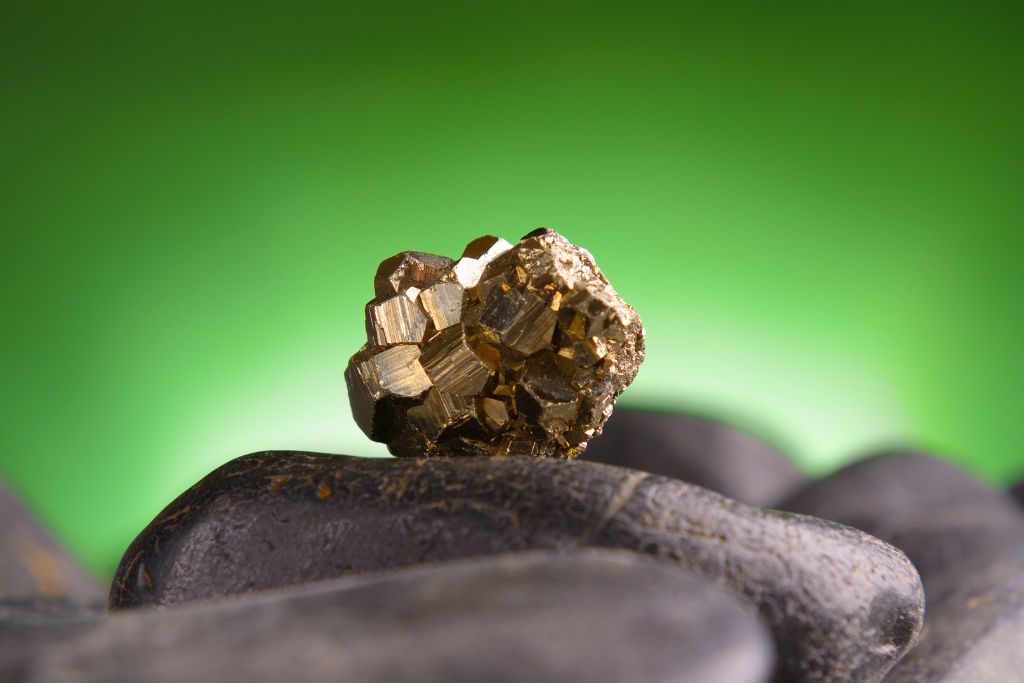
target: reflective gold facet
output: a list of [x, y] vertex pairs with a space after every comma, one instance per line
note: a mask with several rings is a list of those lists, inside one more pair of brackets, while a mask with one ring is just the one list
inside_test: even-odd
[[387, 442], [392, 453], [402, 456], [473, 455], [522, 455], [574, 457], [602, 427], [618, 394], [632, 381], [644, 356], [644, 329], [635, 311], [619, 298], [588, 253], [553, 231], [541, 228], [528, 234], [516, 246], [491, 235], [472, 240], [459, 260], [417, 252], [404, 252], [382, 262], [375, 278], [376, 298], [366, 306], [368, 342], [350, 361], [346, 376], [353, 413], [359, 426], [373, 439]]
[[407, 343], [417, 343], [423, 341], [428, 319], [426, 314], [418, 304], [403, 293], [400, 293], [379, 303], [372, 303], [367, 306], [366, 314], [369, 340], [380, 346]]
[[511, 249], [513, 245], [502, 238], [490, 235], [485, 235], [474, 240], [469, 243], [464, 250], [462, 256], [481, 260], [486, 263], [491, 261]]
[[449, 393], [435, 387], [426, 396], [422, 403], [409, 409], [407, 414], [409, 420], [426, 438], [435, 439], [446, 429], [471, 417], [474, 403], [473, 399]]
[[441, 330], [456, 324], [461, 320], [462, 301], [464, 290], [457, 282], [443, 282], [434, 285], [420, 293], [420, 302], [432, 321], [436, 330]]
[[382, 391], [398, 396], [414, 398], [419, 396], [431, 388], [432, 384], [420, 362], [420, 349], [413, 345], [398, 345], [375, 354], [370, 360], [375, 374], [375, 379]]
[[350, 361], [345, 374], [352, 411], [356, 422], [365, 433], [375, 440], [387, 441], [395, 433], [389, 418], [392, 406], [397, 401], [418, 398], [431, 387], [430, 381], [419, 362], [420, 349], [413, 345], [401, 345], [383, 349], [367, 344]]
[[491, 372], [485, 363], [470, 347], [462, 325], [455, 325], [440, 332], [424, 344], [421, 361], [426, 372], [434, 386], [448, 393], [469, 397], [474, 396], [481, 391], [490, 376]]
[[500, 399], [489, 397], [480, 398], [480, 405], [479, 412], [485, 425], [494, 431], [498, 431], [508, 423], [509, 419], [509, 413], [506, 404]]
[[434, 283], [452, 264], [452, 260], [444, 256], [412, 251], [400, 253], [382, 262], [379, 266], [375, 276], [375, 293], [378, 298], [385, 298], [402, 292], [412, 285], [422, 289]]

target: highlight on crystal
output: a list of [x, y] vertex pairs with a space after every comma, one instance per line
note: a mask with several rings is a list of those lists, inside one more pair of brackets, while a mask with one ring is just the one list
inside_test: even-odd
[[381, 262], [374, 279], [375, 296], [365, 307], [367, 342], [350, 360], [345, 374], [353, 415], [360, 428], [372, 439], [387, 443], [390, 451], [397, 456], [525, 455], [573, 458], [584, 450], [589, 439], [600, 432], [618, 395], [632, 382], [644, 357], [644, 328], [636, 311], [619, 297], [588, 253], [551, 229], [543, 228], [528, 233], [515, 246], [498, 237], [484, 236], [470, 242], [459, 259], [412, 251], [402, 252]]

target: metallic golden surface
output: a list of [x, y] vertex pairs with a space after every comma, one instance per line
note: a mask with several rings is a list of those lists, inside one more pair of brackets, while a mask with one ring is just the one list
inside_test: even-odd
[[619, 393], [633, 380], [644, 357], [644, 329], [637, 313], [617, 295], [586, 250], [577, 247], [553, 230], [542, 228], [529, 233], [516, 246], [490, 235], [471, 241], [458, 261], [422, 252], [404, 252], [382, 262], [375, 278], [376, 298], [366, 306], [367, 344], [350, 359], [346, 375], [353, 415], [362, 430], [400, 456], [491, 455], [528, 455], [573, 458], [585, 449], [587, 441], [601, 430]]
[[457, 282], [441, 282], [430, 287], [419, 294], [419, 301], [437, 330], [442, 330], [459, 322], [461, 317], [462, 301], [464, 290]]
[[460, 324], [456, 324], [434, 335], [423, 347], [421, 362], [434, 387], [446, 393], [473, 398], [482, 391], [491, 373], [490, 369], [473, 351], [466, 337], [465, 328]]
[[403, 291], [412, 286], [422, 289], [437, 281], [439, 274], [447, 270], [452, 264], [452, 260], [447, 257], [419, 252], [410, 251], [400, 253], [382, 262], [379, 266], [374, 280], [376, 298], [383, 299]]
[[378, 346], [385, 346], [403, 343], [419, 343], [423, 340], [427, 325], [427, 315], [419, 305], [405, 293], [400, 293], [379, 303], [369, 303], [366, 308], [366, 319], [368, 338]]

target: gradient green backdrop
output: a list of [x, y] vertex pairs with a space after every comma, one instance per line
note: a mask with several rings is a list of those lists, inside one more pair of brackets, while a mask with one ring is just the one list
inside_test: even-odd
[[696, 3], [364, 3], [312, 9], [294, 4], [5, 2], [0, 15], [0, 218], [3, 229], [3, 436], [0, 472], [93, 570], [108, 574], [131, 538], [178, 492], [221, 462], [254, 449], [289, 448], [381, 455], [355, 428], [346, 405], [342, 366], [363, 339], [362, 310], [378, 260], [405, 248], [456, 254], [468, 239], [489, 231], [512, 239], [539, 225], [553, 226], [587, 248], [649, 327], [649, 359], [622, 403], [698, 409], [730, 419], [782, 443], [809, 471], [822, 472], [879, 444], [919, 441], [998, 483], [1020, 474], [1024, 336], [1022, 254], [1024, 127], [1022, 6], [1011, 2]]

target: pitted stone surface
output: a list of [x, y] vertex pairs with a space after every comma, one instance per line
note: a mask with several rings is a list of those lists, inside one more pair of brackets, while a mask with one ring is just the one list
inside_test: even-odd
[[243, 457], [221, 467], [173, 501], [129, 546], [116, 573], [110, 596], [111, 608], [171, 604], [408, 565], [530, 549], [570, 550], [585, 547], [618, 548], [669, 559], [725, 586], [755, 605], [773, 634], [779, 658], [776, 682], [877, 682], [914, 641], [922, 623], [923, 599], [918, 574], [902, 552], [864, 533], [827, 521], [746, 506], [681, 481], [596, 463], [520, 457], [420, 458], [360, 458], [291, 452], [264, 452]]
[[1004, 490], [993, 488], [948, 461], [921, 451], [896, 451], [862, 459], [818, 481], [811, 482], [780, 505], [784, 509], [830, 519], [862, 529], [902, 549], [919, 569], [927, 601], [926, 623], [919, 642], [885, 678], [886, 683], [995, 683], [1020, 679], [1024, 655], [1024, 513]]

